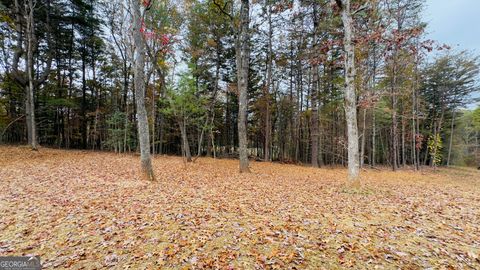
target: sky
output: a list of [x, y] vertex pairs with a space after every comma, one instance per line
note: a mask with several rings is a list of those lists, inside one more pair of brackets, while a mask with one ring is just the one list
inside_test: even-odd
[[[427, 29], [428, 35], [426, 37], [451, 46], [458, 51], [467, 49], [475, 55], [480, 55], [480, 0], [426, 0], [426, 6], [423, 18], [426, 23], [428, 23]], [[476, 93], [472, 95], [471, 101], [466, 107], [470, 109], [480, 105], [480, 102], [475, 102], [474, 98], [480, 98], [480, 93]]]
[[428, 24], [427, 30], [429, 38], [449, 45], [459, 50], [467, 49], [473, 51], [476, 55], [480, 54], [480, 0], [427, 0], [423, 18]]

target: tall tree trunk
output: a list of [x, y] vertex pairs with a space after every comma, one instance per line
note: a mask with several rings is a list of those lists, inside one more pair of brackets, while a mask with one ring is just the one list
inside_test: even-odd
[[[15, 0], [14, 5], [15, 21], [14, 19], [15, 29], [17, 33], [16, 38], [16, 43], [17, 47], [14, 51], [11, 61], [12, 72], [6, 72], [12, 75], [14, 80], [25, 88], [25, 107], [27, 131], [27, 137], [28, 143], [33, 150], [37, 150], [37, 138], [35, 112], [35, 102], [34, 89], [47, 79], [50, 71], [53, 54], [51, 51], [50, 34], [50, 0], [46, 0], [46, 21], [45, 25], [46, 33], [46, 42], [49, 49], [46, 54], [47, 58], [46, 65], [42, 74], [34, 73], [34, 53], [38, 46], [35, 34], [35, 25], [34, 16], [37, 0], [27, 0], [23, 1], [23, 10], [19, 1]], [[24, 55], [25, 65], [25, 72], [20, 72], [18, 68], [20, 60]], [[25, 26], [25, 38], [24, 35], [24, 24]]]
[[[68, 82], [69, 82], [68, 89], [68, 98], [71, 99], [73, 91], [73, 85], [75, 70], [73, 66], [74, 59], [75, 41], [75, 28], [73, 20], [71, 22], [69, 36], [70, 34], [68, 53]], [[72, 109], [68, 106], [66, 115], [67, 123], [67, 133], [65, 145], [69, 149], [71, 144], [72, 139], [73, 129], [73, 125], [71, 119], [71, 113]], [[74, 9], [72, 16], [74, 17], [77, 15]]]
[[416, 154], [417, 156], [416, 149], [416, 142], [417, 138], [416, 123], [415, 119], [416, 113], [416, 82], [414, 82], [414, 86], [412, 96], [412, 135], [411, 139], [412, 139], [411, 149], [412, 165], [413, 165], [415, 170], [419, 169], [418, 168], [417, 159]]
[[[417, 91], [419, 82], [418, 69], [418, 55], [419, 54], [415, 55], [414, 82], [414, 86], [412, 98], [412, 106], [413, 110], [412, 121], [412, 134], [413, 148], [412, 148], [415, 170], [419, 170], [420, 166], [420, 147], [421, 146], [417, 147], [417, 140], [420, 136], [418, 113], [418, 104]], [[416, 45], [418, 49], [418, 39], [416, 39]]]
[[36, 124], [35, 117], [34, 92], [33, 64], [33, 52], [35, 39], [34, 18], [33, 16], [34, 12], [34, 8], [36, 1], [32, 0], [28, 0], [25, 4], [25, 9], [27, 13], [26, 23], [27, 37], [27, 50], [26, 67], [28, 79], [27, 94], [26, 111], [28, 124], [27, 125], [29, 141], [32, 150], [37, 150]]
[[354, 182], [359, 180], [359, 156], [358, 135], [357, 118], [356, 97], [354, 80], [355, 78], [355, 57], [354, 46], [352, 42], [354, 33], [354, 28], [350, 11], [350, 0], [337, 0], [337, 4], [340, 4], [342, 20], [344, 28], [344, 47], [346, 55], [344, 64], [345, 66], [345, 112], [347, 125], [348, 143], [348, 180]]
[[442, 106], [441, 111], [441, 115], [437, 125], [436, 126], [434, 134], [434, 150], [432, 154], [433, 156], [432, 160], [432, 164], [435, 170], [438, 164], [436, 162], [436, 158], [439, 148], [438, 150], [439, 146], [438, 143], [440, 142], [437, 140], [437, 136], [441, 136], [440, 135], [442, 128], [445, 110], [444, 106]]
[[398, 158], [397, 156], [398, 152], [397, 145], [398, 147], [397, 138], [397, 108], [396, 85], [396, 75], [395, 66], [396, 64], [394, 60], [393, 67], [392, 76], [393, 76], [391, 88], [391, 92], [392, 112], [392, 132], [391, 136], [392, 162], [392, 169], [393, 171], [397, 170], [398, 167], [397, 162]]
[[237, 80], [239, 97], [238, 100], [239, 104], [238, 121], [239, 158], [240, 162], [240, 172], [250, 172], [249, 167], [248, 155], [247, 126], [247, 118], [248, 98], [247, 94], [248, 86], [249, 56], [249, 0], [241, 0], [240, 21], [240, 28], [237, 34], [236, 43]]
[[182, 118], [178, 123], [181, 131], [182, 143], [182, 147], [184, 151], [185, 157], [187, 162], [192, 162], [192, 157], [190, 148], [189, 144], [188, 139], [186, 128], [186, 123], [185, 119]]
[[[292, 125], [294, 129], [295, 136], [293, 138], [294, 143], [295, 147], [294, 160], [298, 161], [300, 153], [300, 135], [299, 128], [301, 124], [300, 121], [301, 114], [299, 113], [302, 109], [300, 101], [303, 97], [301, 92], [300, 87], [297, 87], [297, 101], [296, 99], [297, 107], [295, 121], [294, 125]], [[294, 47], [294, 40], [291, 38], [289, 48], [289, 55], [291, 60], [289, 67], [289, 100], [291, 104], [293, 104], [294, 72], [294, 55], [293, 51]], [[277, 135], [279, 146], [280, 148], [283, 142], [283, 136], [279, 136]], [[289, 124], [293, 120], [289, 119]], [[294, 22], [295, 24], [295, 17]], [[278, 104], [277, 109], [278, 111]]]
[[86, 111], [87, 107], [86, 94], [86, 60], [86, 42], [87, 41], [83, 40], [81, 58], [82, 63], [81, 67], [82, 71], [82, 89], [81, 110], [81, 124], [80, 128], [81, 132], [81, 145], [83, 149], [87, 149], [87, 120]]
[[371, 157], [371, 165], [373, 168], [376, 164], [376, 119], [375, 104], [372, 108], [372, 134], [371, 138], [372, 142], [372, 147], [371, 152], [372, 150]]
[[[97, 131], [98, 133], [97, 128], [100, 116], [101, 98], [101, 89], [96, 87], [97, 80], [96, 75], [96, 63], [95, 52], [93, 48], [92, 49], [92, 67], [91, 65], [92, 71], [92, 77], [93, 81], [92, 86], [92, 93], [95, 93], [96, 106], [94, 123], [94, 127], [92, 145], [92, 147], [95, 151], [98, 142], [99, 147], [101, 144], [100, 142], [101, 136], [98, 136]], [[93, 37], [94, 33], [92, 33]]]
[[149, 180], [156, 180], [153, 172], [150, 152], [149, 131], [146, 107], [145, 106], [145, 84], [144, 80], [145, 54], [145, 46], [143, 37], [141, 32], [142, 22], [140, 8], [141, 4], [139, 1], [131, 0], [133, 15], [133, 35], [135, 47], [135, 62], [134, 77], [135, 93], [136, 97], [138, 132], [141, 156], [141, 167], [145, 178]]
[[[421, 163], [420, 162], [420, 157], [421, 145], [418, 146], [420, 147], [416, 147], [416, 158], [417, 170], [421, 169], [420, 168]], [[416, 131], [419, 136], [420, 136], [420, 127], [418, 113], [417, 113], [416, 120]], [[417, 107], [417, 112], [418, 112], [418, 105]], [[418, 103], [418, 98], [417, 100], [417, 105]]]
[[[373, 103], [373, 105], [371, 109], [372, 118], [371, 143], [371, 158], [370, 163], [371, 167], [374, 167], [376, 162], [376, 110], [375, 112], [376, 107], [376, 103]], [[376, 45], [374, 45], [372, 55], [373, 53], [373, 69], [370, 88], [373, 94], [375, 94], [375, 89], [377, 73], [377, 49]]]
[[128, 93], [129, 81], [129, 77], [127, 65], [127, 61], [125, 58], [123, 61], [123, 70], [122, 68], [123, 74], [123, 98], [121, 102], [124, 111], [125, 111], [126, 113], [128, 104], [127, 105], [128, 99]]
[[215, 105], [214, 107], [217, 92], [219, 87], [218, 87], [220, 76], [220, 38], [219, 36], [217, 40], [216, 53], [216, 63], [215, 76], [214, 93], [215, 93], [214, 97], [212, 101], [213, 102], [211, 110], [212, 116], [210, 120], [209, 132], [210, 134], [209, 145], [207, 148], [207, 156], [211, 157], [212, 149], [213, 151], [213, 157], [216, 158], [215, 143], [214, 141], [215, 139], [213, 128], [215, 117]]
[[405, 143], [406, 129], [405, 131], [406, 127], [405, 119], [402, 115], [401, 125], [402, 123], [401, 129], [401, 133], [402, 139], [401, 143], [402, 151], [402, 166], [405, 167], [406, 165], [406, 147]]
[[363, 122], [361, 143], [360, 160], [360, 167], [362, 168], [364, 164], [365, 157], [365, 153], [366, 135], [366, 110], [364, 107], [363, 112]]
[[213, 130], [213, 127], [211, 127], [210, 132], [211, 140], [213, 155], [214, 160], [216, 157], [216, 153], [215, 138]]
[[451, 132], [449, 141], [449, 145], [447, 161], [447, 166], [450, 166], [451, 154], [451, 153], [453, 142], [454, 129], [455, 113], [456, 113], [455, 108], [452, 113], [451, 128]]
[[156, 125], [156, 101], [155, 86], [153, 86], [152, 89], [152, 99], [151, 110], [152, 126], [151, 139], [152, 139], [151, 143], [151, 147], [152, 155], [155, 155], [156, 149], [155, 147], [156, 145], [155, 141], [156, 137], [155, 127]]
[[[311, 95], [311, 105], [312, 109], [311, 122], [311, 167], [319, 167], [318, 161], [319, 131], [319, 112], [318, 91], [319, 81], [318, 77], [319, 73], [318, 68], [318, 62], [316, 59], [312, 59], [314, 63], [312, 68], [313, 76]], [[314, 1], [313, 10], [313, 22], [314, 26], [313, 45], [312, 50], [313, 48], [314, 55], [316, 54], [317, 50], [316, 51], [318, 41], [316, 32], [318, 29], [318, 22], [317, 5]]]
[[267, 67], [267, 83], [265, 89], [265, 94], [264, 92], [266, 110], [265, 113], [265, 132], [264, 153], [264, 157], [265, 161], [271, 161], [271, 135], [272, 127], [270, 113], [270, 96], [272, 84], [272, 65], [273, 61], [272, 60], [273, 56], [272, 47], [272, 40], [273, 32], [271, 14], [272, 16], [272, 5], [270, 4], [268, 8], [268, 24], [269, 28], [268, 33], [268, 44]]
[[[319, 122], [318, 101], [317, 97], [318, 97], [315, 84], [315, 79], [314, 79], [312, 91], [312, 103], [311, 128], [311, 166], [314, 167], [318, 167], [318, 159], [319, 133]], [[317, 69], [313, 69], [314, 74], [318, 71]], [[314, 77], [316, 77], [315, 74]]]

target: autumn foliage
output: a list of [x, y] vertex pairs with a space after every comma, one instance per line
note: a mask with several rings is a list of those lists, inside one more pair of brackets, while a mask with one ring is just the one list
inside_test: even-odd
[[239, 174], [236, 160], [200, 159], [186, 167], [180, 157], [155, 157], [154, 168], [159, 182], [140, 181], [136, 156], [82, 151], [64, 151], [44, 149], [34, 153], [26, 148], [0, 147], [0, 178], [2, 182], [0, 197], [0, 256], [33, 254], [40, 255], [46, 268], [95, 269], [110, 267], [121, 269], [206, 269], [336, 269], [340, 268], [371, 269], [378, 267], [385, 269], [479, 269], [479, 255], [480, 229], [479, 172], [461, 168], [419, 172], [367, 171], [363, 173], [364, 186], [359, 191], [344, 188], [346, 170], [342, 168], [316, 169], [293, 165], [251, 162], [252, 174]]

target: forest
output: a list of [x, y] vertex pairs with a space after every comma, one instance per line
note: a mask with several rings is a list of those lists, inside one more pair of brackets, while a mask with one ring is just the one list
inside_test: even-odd
[[[467, 51], [454, 50], [447, 45], [425, 38], [425, 25], [421, 17], [423, 5], [421, 0], [353, 1], [350, 8], [352, 28], [356, 32], [350, 37], [351, 55], [346, 55], [341, 8], [330, 1], [271, 1], [243, 4], [247, 17], [240, 17], [240, 6], [228, 1], [185, 1], [181, 6], [175, 1], [147, 1], [141, 5], [140, 42], [144, 43], [144, 65], [137, 67], [135, 38], [132, 33], [132, 7], [125, 1], [37, 1], [3, 1], [1, 30], [2, 34], [0, 125], [1, 142], [67, 148], [135, 152], [140, 148], [138, 119], [145, 118], [149, 153], [184, 155], [188, 161], [197, 156], [238, 157], [242, 149], [247, 157], [269, 161], [308, 164], [314, 167], [347, 164], [349, 134], [345, 120], [352, 118], [361, 166], [389, 166], [393, 169], [409, 166], [417, 167], [453, 164], [474, 166], [479, 164], [478, 144], [480, 125], [480, 109], [475, 110], [473, 92], [478, 91], [478, 58]], [[144, 90], [139, 94], [135, 88], [136, 68], [143, 72]], [[349, 77], [344, 66], [348, 57], [355, 67]], [[138, 109], [137, 102], [143, 95], [145, 111]], [[350, 84], [353, 92], [350, 98], [344, 88]], [[353, 107], [347, 111], [349, 101]]]
[[[480, 164], [480, 57], [473, 51], [429, 38], [423, 0], [0, 0], [0, 181], [5, 187], [0, 199], [0, 212], [16, 214], [0, 221], [0, 255], [41, 254], [47, 268], [99, 269], [108, 267], [157, 269], [336, 269], [341, 268], [370, 269], [377, 266], [407, 269], [441, 268], [474, 269], [480, 265], [478, 184]], [[47, 224], [55, 224], [55, 236], [43, 228]], [[436, 243], [428, 231], [438, 226]], [[368, 244], [361, 241], [366, 234], [374, 240]], [[233, 242], [248, 239], [248, 244], [236, 246]], [[429, 226], [425, 231], [415, 227], [423, 222]], [[28, 202], [37, 188], [42, 194]], [[106, 248], [106, 242], [116, 243], [112, 251]], [[331, 200], [322, 207], [317, 200]], [[32, 224], [41, 221], [43, 225], [33, 229]], [[120, 211], [126, 197], [129, 205]], [[421, 245], [421, 252], [409, 246]], [[15, 242], [14, 235], [26, 242]], [[223, 231], [214, 232], [219, 223]], [[122, 248], [134, 253], [120, 253]]]

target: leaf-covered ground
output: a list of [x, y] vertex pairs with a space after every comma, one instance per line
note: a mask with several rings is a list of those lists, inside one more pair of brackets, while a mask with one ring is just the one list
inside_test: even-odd
[[368, 170], [362, 172], [363, 187], [359, 190], [344, 188], [346, 170], [342, 168], [315, 169], [300, 166], [252, 162], [252, 174], [238, 174], [238, 161], [203, 158], [185, 166], [180, 157], [155, 157], [154, 168], [159, 182], [152, 183], [138, 179], [139, 157], [134, 155], [43, 149], [34, 153], [26, 148], [0, 146], [0, 256], [33, 254], [40, 255], [46, 268], [90, 269], [112, 268], [127, 269], [345, 269], [480, 269], [480, 173], [473, 169], [458, 168], [419, 172], [406, 171], [398, 172]]

